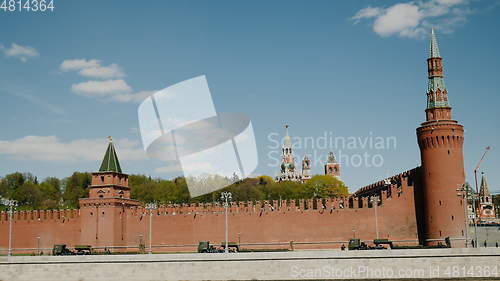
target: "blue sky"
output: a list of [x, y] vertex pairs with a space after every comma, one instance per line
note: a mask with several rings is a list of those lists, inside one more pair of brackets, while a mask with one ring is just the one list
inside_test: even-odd
[[342, 167], [342, 178], [352, 190], [412, 168], [420, 164], [415, 129], [425, 119], [426, 65], [430, 27], [435, 26], [445, 69], [445, 79], [454, 116], [466, 129], [464, 152], [467, 180], [473, 182], [472, 171], [486, 146], [493, 147], [482, 166], [492, 190], [500, 192], [499, 68], [500, 62], [498, 27], [500, 15], [500, 1], [432, 0], [407, 2], [401, 1], [71, 1], [54, 0], [55, 12], [0, 12], [0, 45], [0, 176], [16, 171], [31, 172], [41, 178], [49, 176], [65, 177], [76, 171], [96, 171], [106, 148], [106, 136], [113, 135], [124, 172], [167, 178], [176, 175], [176, 165], [149, 160], [141, 148], [136, 109], [143, 98], [157, 90], [200, 75], [206, 75], [217, 112], [242, 112], [252, 119], [259, 153], [258, 174], [276, 175], [274, 141], [276, 133], [283, 134], [283, 124], [290, 124], [290, 134], [295, 137], [317, 139], [325, 134], [340, 138], [396, 140], [396, 146], [389, 142], [382, 148], [356, 146], [325, 148], [296, 146], [297, 162], [307, 153], [313, 156], [314, 172], [321, 173], [321, 164], [329, 150], [350, 158], [367, 155], [368, 164], [345, 163]]

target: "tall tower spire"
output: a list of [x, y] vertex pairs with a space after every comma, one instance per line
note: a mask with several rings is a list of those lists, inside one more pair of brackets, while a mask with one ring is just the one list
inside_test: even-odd
[[327, 162], [324, 166], [324, 171], [325, 175], [330, 175], [336, 177], [340, 177], [340, 165], [335, 158], [334, 154], [333, 152], [329, 152], [327, 160]]
[[284, 143], [284, 147], [291, 148], [292, 144], [291, 146], [291, 139], [289, 135], [289, 129], [288, 131], [289, 126], [287, 123], [285, 126], [285, 132]]
[[432, 28], [431, 33], [430, 51], [429, 59], [430, 58], [439, 58], [441, 57], [439, 51], [438, 45], [436, 37], [434, 30], [434, 28]]
[[489, 191], [488, 184], [486, 178], [483, 171], [482, 175], [480, 189], [480, 197], [491, 197], [491, 195]]
[[443, 73], [443, 66], [434, 29], [432, 29], [431, 34], [429, 57], [427, 60], [428, 72], [427, 106], [426, 113], [427, 121], [434, 120], [451, 120], [451, 108], [448, 101], [448, 93], [444, 82]]
[[303, 159], [302, 162], [302, 181], [306, 181], [310, 179], [311, 179], [311, 161], [306, 154]]
[[296, 181], [300, 180], [300, 175], [297, 170], [295, 166], [295, 158], [293, 152], [292, 144], [290, 136], [288, 131], [289, 125], [285, 125], [285, 135], [283, 140], [282, 153], [281, 171], [278, 180], [281, 181], [289, 180], [290, 181]]
[[492, 197], [488, 187], [488, 183], [487, 182], [486, 177], [483, 172], [482, 175], [479, 196], [480, 200], [479, 207], [479, 216], [481, 221], [486, 221], [486, 222], [495, 218], [496, 216], [495, 208], [492, 201]]
[[[429, 58], [427, 59], [428, 77], [426, 120], [417, 130], [418, 143], [420, 148], [422, 165], [419, 170], [422, 177], [423, 186], [421, 190], [422, 201], [420, 207], [423, 211], [422, 221], [419, 225], [419, 237], [422, 244], [435, 244], [447, 237], [454, 238], [458, 241], [465, 237], [464, 220], [464, 200], [456, 195], [456, 189], [465, 183], [463, 152], [464, 130], [462, 125], [452, 119], [447, 90], [444, 83], [442, 62], [435, 33], [432, 29], [431, 36]], [[462, 241], [458, 242], [452, 242], [454, 247], [462, 247], [466, 244]]]

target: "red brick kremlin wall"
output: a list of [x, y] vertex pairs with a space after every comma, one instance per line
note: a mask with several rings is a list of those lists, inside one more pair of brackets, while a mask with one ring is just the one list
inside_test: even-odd
[[[19, 249], [44, 248], [52, 248], [54, 244], [66, 244], [73, 245], [78, 244], [80, 239], [81, 223], [79, 210], [36, 210], [34, 211], [24, 211], [14, 212], [13, 217], [13, 223], [12, 232], [13, 236], [12, 243], [12, 248]], [[7, 212], [0, 212], [0, 250], [8, 248], [9, 224]], [[20, 252], [34, 252], [30, 250], [24, 250]], [[6, 252], [0, 252], [0, 254], [6, 254]]]
[[[354, 236], [366, 240], [372, 240], [376, 237], [375, 210], [368, 198], [373, 195], [380, 195], [381, 203], [377, 208], [379, 237], [402, 241], [398, 244], [418, 244], [418, 218], [415, 195], [421, 193], [418, 168], [389, 178], [390, 185], [382, 181], [361, 189], [349, 198], [336, 198], [320, 199], [314, 204], [312, 199], [295, 201], [249, 202], [233, 202], [230, 207], [229, 220], [229, 240], [237, 242], [239, 237], [242, 244], [251, 243], [269, 243], [294, 241], [295, 248], [337, 248], [342, 244], [300, 244], [300, 242], [323, 242], [346, 241]], [[111, 206], [87, 207], [79, 210], [15, 212], [13, 228], [13, 248], [37, 248], [38, 236], [42, 248], [50, 248], [55, 244], [66, 244], [70, 246], [81, 244], [89, 244], [95, 247], [124, 246], [137, 247], [141, 239], [148, 248], [149, 244], [149, 211], [139, 207], [119, 207]], [[161, 206], [153, 212], [153, 246], [168, 245], [196, 245], [200, 241], [208, 241], [219, 244], [224, 240], [224, 208], [218, 204], [194, 204], [179, 206]], [[8, 215], [3, 211], [0, 216], [0, 249], [8, 247]], [[184, 247], [154, 247], [155, 252], [180, 251], [195, 251], [195, 246]], [[261, 248], [265, 245], [254, 245], [247, 248]], [[270, 248], [279, 248], [270, 244]]]

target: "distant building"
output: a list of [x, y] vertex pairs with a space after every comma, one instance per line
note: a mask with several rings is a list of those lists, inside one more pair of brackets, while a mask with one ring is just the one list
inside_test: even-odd
[[[312, 178], [311, 169], [311, 161], [306, 154], [302, 161], [302, 170], [300, 171], [296, 168], [295, 163], [295, 157], [293, 151], [292, 142], [288, 131], [289, 125], [285, 125], [285, 136], [283, 141], [282, 152], [282, 161], [280, 167], [280, 174], [276, 178], [277, 181], [297, 181], [304, 182]], [[324, 166], [324, 175], [330, 175], [336, 177], [340, 177], [340, 164], [336, 160], [333, 152], [329, 152], [327, 162]]]
[[478, 214], [480, 221], [490, 221], [496, 218], [496, 214], [494, 205], [493, 205], [491, 193], [489, 191], [488, 184], [486, 178], [486, 177], [483, 172], [482, 175], [479, 196], [479, 210]]

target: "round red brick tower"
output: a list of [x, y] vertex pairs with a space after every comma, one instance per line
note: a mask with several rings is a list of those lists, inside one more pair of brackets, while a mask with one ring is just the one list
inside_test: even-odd
[[420, 148], [421, 154], [423, 188], [424, 228], [424, 243], [428, 245], [436, 244], [449, 236], [454, 247], [461, 247], [465, 245], [463, 239], [465, 234], [464, 209], [464, 203], [461, 197], [457, 195], [457, 190], [465, 181], [463, 153], [464, 128], [458, 122], [452, 119], [450, 106], [448, 102], [448, 93], [444, 83], [442, 61], [434, 32], [433, 30], [431, 36], [430, 55], [427, 60], [429, 81], [428, 86], [427, 99], [426, 120], [417, 130], [418, 143]]

